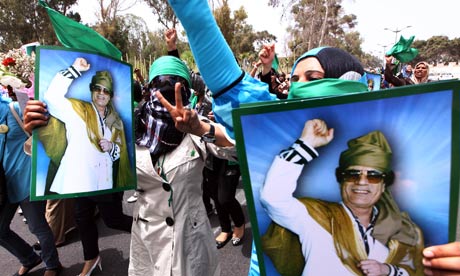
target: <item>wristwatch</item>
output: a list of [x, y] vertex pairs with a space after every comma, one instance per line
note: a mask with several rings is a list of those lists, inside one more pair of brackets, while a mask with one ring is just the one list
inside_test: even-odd
[[209, 132], [206, 132], [206, 133], [202, 135], [201, 140], [202, 142], [211, 143], [215, 143], [216, 139], [215, 136], [215, 129], [214, 125], [210, 124], [210, 128]]

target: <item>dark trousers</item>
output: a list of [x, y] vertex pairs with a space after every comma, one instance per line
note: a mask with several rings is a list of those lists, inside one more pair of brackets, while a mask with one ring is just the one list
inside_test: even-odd
[[60, 264], [58, 254], [54, 242], [54, 236], [45, 218], [45, 209], [46, 201], [30, 201], [28, 197], [19, 203], [10, 203], [6, 202], [0, 212], [0, 245], [6, 249], [18, 259], [23, 266], [31, 266], [39, 257], [30, 245], [18, 235], [10, 229], [10, 225], [19, 204], [22, 208], [24, 216], [27, 219], [28, 227], [31, 233], [35, 235], [40, 243], [42, 248], [41, 253], [41, 257], [45, 264], [47, 269], [52, 269], [57, 268]]
[[213, 159], [213, 170], [205, 168], [203, 172], [204, 178], [203, 188], [206, 189], [209, 194], [214, 201], [219, 221], [223, 232], [231, 232], [231, 220], [233, 220], [235, 226], [240, 227], [244, 224], [245, 220], [243, 211], [241, 205], [235, 197], [240, 175], [239, 164], [230, 165], [227, 160], [219, 159], [215, 157]]
[[130, 233], [133, 219], [132, 216], [125, 215], [123, 212], [122, 207], [123, 192], [120, 193], [116, 193], [89, 197], [82, 197], [76, 198], [75, 205], [75, 220], [79, 231], [83, 249], [84, 259], [85, 261], [93, 259], [99, 255], [98, 236], [98, 231], [96, 223], [95, 212], [97, 206], [101, 217], [107, 227], [123, 231]]

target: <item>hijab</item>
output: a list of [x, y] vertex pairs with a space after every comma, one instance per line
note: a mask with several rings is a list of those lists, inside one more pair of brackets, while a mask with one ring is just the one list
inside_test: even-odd
[[324, 70], [324, 79], [307, 82], [295, 82], [291, 83], [288, 99], [317, 97], [339, 95], [347, 93], [367, 91], [367, 80], [363, 68], [358, 59], [345, 51], [341, 49], [332, 47], [320, 47], [311, 50], [305, 53], [296, 60], [291, 72], [292, 76], [298, 63], [304, 59], [310, 57], [315, 57], [319, 62]]
[[[412, 76], [410, 77], [411, 81], [415, 84], [425, 83], [428, 82], [429, 70], [429, 64], [426, 62], [423, 61], [419, 62], [414, 66]], [[415, 77], [415, 71], [418, 65], [421, 65], [419, 64], [423, 64], [425, 65], [427, 69], [427, 73], [426, 76], [421, 79], [420, 80]]]

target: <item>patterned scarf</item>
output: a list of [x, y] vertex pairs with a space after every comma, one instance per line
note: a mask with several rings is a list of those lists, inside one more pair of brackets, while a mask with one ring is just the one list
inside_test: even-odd
[[[136, 134], [137, 132], [136, 143], [140, 146], [148, 147], [154, 164], [160, 156], [173, 150], [180, 144], [186, 133], [181, 132], [175, 128], [174, 120], [173, 119], [167, 110], [160, 102], [156, 96], [155, 93], [158, 89], [166, 99], [171, 103], [175, 103], [174, 98], [174, 87], [163, 87], [159, 89], [151, 88], [150, 93], [150, 100], [141, 107], [141, 111], [138, 118], [137, 117], [139, 127], [143, 129], [136, 130]], [[182, 90], [183, 103], [185, 106], [189, 104], [190, 90], [187, 88]]]

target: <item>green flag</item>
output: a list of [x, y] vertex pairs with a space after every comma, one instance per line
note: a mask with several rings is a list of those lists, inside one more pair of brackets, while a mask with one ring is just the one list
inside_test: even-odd
[[46, 2], [42, 0], [39, 0], [39, 4], [46, 9], [54, 28], [54, 30], [58, 39], [65, 47], [83, 50], [90, 50], [110, 56], [116, 59], [121, 59], [121, 51], [118, 49], [110, 42], [94, 30], [75, 21], [50, 8]]
[[278, 71], [279, 66], [279, 62], [276, 54], [275, 53], [274, 60], [272, 62], [272, 68], [276, 71]]
[[414, 59], [418, 54], [418, 50], [410, 47], [414, 39], [414, 36], [412, 36], [408, 39], [406, 39], [402, 36], [401, 36], [399, 41], [385, 54], [388, 56], [393, 56], [402, 63], [405, 63], [410, 61]]

